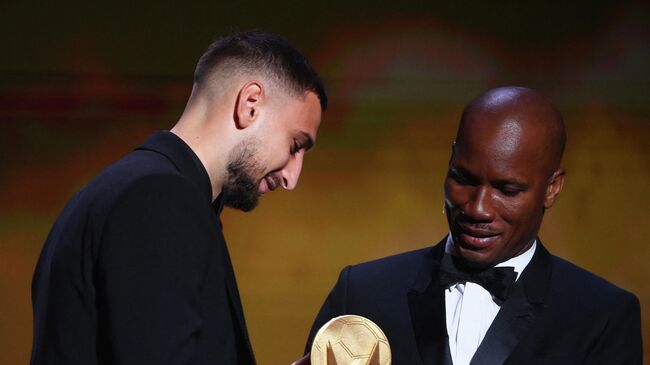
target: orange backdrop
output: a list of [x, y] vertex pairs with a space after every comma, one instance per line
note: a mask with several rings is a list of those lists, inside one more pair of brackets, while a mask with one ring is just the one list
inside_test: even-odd
[[129, 151], [153, 131], [171, 127], [188, 97], [193, 63], [213, 37], [233, 29], [261, 28], [282, 33], [311, 57], [325, 80], [331, 99], [315, 150], [309, 153], [297, 191], [270, 194], [254, 212], [246, 214], [226, 209], [223, 218], [254, 348], [260, 364], [287, 364], [300, 356], [312, 321], [343, 266], [433, 244], [447, 232], [442, 209], [442, 186], [450, 146], [463, 105], [483, 90], [497, 85], [516, 84], [539, 88], [558, 104], [567, 122], [569, 141], [564, 161], [568, 174], [564, 192], [544, 221], [541, 237], [550, 250], [637, 294], [641, 301], [646, 350], [650, 333], [650, 246], [646, 243], [650, 230], [650, 87], [649, 14], [647, 6], [639, 3], [579, 2], [554, 10], [542, 2], [525, 5], [507, 1], [498, 8], [479, 2], [462, 7], [436, 3], [379, 5], [365, 0], [354, 6], [335, 1], [330, 5], [267, 4], [259, 0], [246, 9], [233, 4], [223, 9], [213, 3], [169, 6], [150, 1], [104, 9], [92, 4], [42, 5], [14, 1], [0, 7], [0, 39], [5, 46], [0, 67], [0, 364], [28, 363], [32, 332], [30, 280], [40, 250], [51, 224], [69, 197], [100, 169]]

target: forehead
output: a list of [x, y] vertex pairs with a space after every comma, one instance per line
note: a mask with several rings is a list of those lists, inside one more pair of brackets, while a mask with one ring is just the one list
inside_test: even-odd
[[541, 173], [545, 171], [549, 154], [544, 142], [535, 126], [521, 122], [515, 118], [491, 120], [487, 118], [474, 118], [463, 123], [463, 129], [458, 137], [452, 162], [456, 164], [461, 164], [465, 167], [477, 173], [481, 172], [485, 174], [504, 176], [521, 176]]

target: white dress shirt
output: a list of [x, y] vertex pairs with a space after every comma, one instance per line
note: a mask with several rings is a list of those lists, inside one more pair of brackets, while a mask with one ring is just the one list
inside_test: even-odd
[[[447, 331], [449, 338], [449, 346], [452, 360], [454, 365], [468, 365], [501, 307], [492, 299], [491, 294], [481, 286], [471, 282], [454, 284], [445, 290], [446, 319]], [[517, 279], [533, 257], [536, 247], [536, 240], [529, 249], [520, 255], [496, 265], [496, 267], [507, 266], [514, 267]], [[444, 251], [451, 255], [453, 242], [449, 233]]]

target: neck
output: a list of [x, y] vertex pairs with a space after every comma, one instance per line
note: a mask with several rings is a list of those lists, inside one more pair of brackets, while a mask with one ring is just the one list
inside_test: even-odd
[[214, 201], [221, 192], [226, 174], [227, 164], [228, 138], [226, 138], [226, 133], [219, 128], [219, 123], [214, 122], [215, 118], [209, 118], [205, 108], [199, 108], [195, 106], [186, 109], [177, 123], [170, 131], [175, 134], [180, 138], [191, 148], [203, 165], [209, 177], [212, 189], [212, 200]]

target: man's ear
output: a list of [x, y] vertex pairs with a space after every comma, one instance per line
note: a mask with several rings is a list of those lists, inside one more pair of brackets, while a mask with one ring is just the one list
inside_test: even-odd
[[544, 208], [547, 209], [551, 208], [562, 189], [564, 183], [565, 175], [565, 171], [561, 168], [560, 168], [554, 172], [549, 181], [547, 188], [545, 197]]
[[258, 118], [259, 112], [259, 107], [265, 95], [263, 84], [258, 81], [250, 81], [242, 86], [237, 96], [233, 117], [236, 124], [237, 129], [243, 129], [249, 126]]

